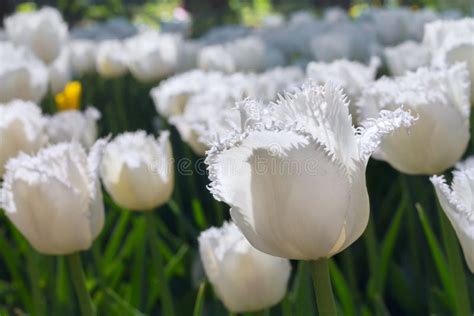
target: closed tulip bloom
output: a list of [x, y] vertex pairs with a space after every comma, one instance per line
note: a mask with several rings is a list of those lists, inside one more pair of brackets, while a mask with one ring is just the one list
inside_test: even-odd
[[271, 255], [298, 260], [315, 260], [332, 256], [352, 244], [363, 232], [367, 224], [369, 213], [369, 202], [365, 180], [365, 169], [370, 156], [379, 144], [382, 137], [400, 127], [409, 127], [414, 119], [410, 114], [399, 109], [393, 112], [383, 111], [378, 119], [369, 121], [357, 130], [353, 127], [346, 99], [341, 90], [330, 84], [320, 87], [311, 82], [293, 94], [289, 94], [275, 103], [266, 106], [254, 101], [240, 103], [241, 121], [241, 130], [226, 138], [215, 142], [206, 159], [209, 168], [210, 188], [215, 198], [231, 205], [231, 217], [252, 245], [261, 251]]
[[455, 231], [461, 245], [468, 266], [471, 272], [474, 273], [474, 181], [474, 157], [470, 157], [466, 161], [459, 163], [456, 169], [453, 173], [453, 179], [451, 187], [448, 186], [444, 176], [434, 176], [430, 178], [435, 188], [438, 199], [444, 211], [451, 223]]
[[0, 102], [8, 102], [17, 99], [39, 103], [46, 94], [48, 86], [48, 68], [28, 50], [22, 47], [16, 47], [8, 42], [0, 42]]
[[103, 141], [98, 141], [88, 156], [83, 148], [77, 143], [63, 143], [40, 150], [37, 155], [33, 156], [22, 154], [8, 162], [3, 185], [1, 192], [2, 204], [6, 215], [37, 251], [45, 254], [58, 255], [70, 254], [79, 251], [89, 249], [103, 227], [104, 219], [104, 209], [98, 175], [98, 169]]
[[101, 177], [106, 189], [119, 206], [137, 211], [148, 211], [164, 204], [168, 201], [172, 193], [174, 185], [173, 154], [169, 140], [169, 131], [163, 131], [158, 139], [151, 135], [147, 135], [144, 131], [124, 133], [118, 136], [107, 145], [101, 167]]
[[123, 76], [128, 70], [127, 65], [128, 61], [128, 57], [125, 51], [125, 48], [121, 41], [115, 40], [107, 40], [100, 43], [98, 49], [96, 59], [96, 68], [98, 73], [105, 78], [115, 78]]
[[50, 7], [45, 7], [38, 11], [34, 12], [26, 12], [17, 13], [5, 19], [4, 23], [7, 34], [11, 41], [18, 45], [24, 45], [33, 51], [35, 55], [46, 63], [50, 63], [58, 57], [63, 46], [67, 40], [68, 32], [67, 26], [58, 10]]
[[291, 272], [291, 267], [288, 260], [268, 255], [252, 247], [239, 230], [235, 224], [226, 222], [222, 227], [218, 228], [213, 227], [201, 233], [199, 237], [199, 249], [202, 262], [207, 276], [213, 287], [216, 294], [230, 311], [237, 313], [257, 311], [273, 306], [283, 299], [286, 293], [288, 280]]
[[448, 69], [432, 70], [421, 68], [419, 70], [394, 79], [382, 78], [367, 88], [361, 97], [358, 104], [362, 119], [366, 119], [375, 117], [381, 109], [388, 110], [403, 106], [419, 117], [416, 124], [410, 129], [410, 133], [398, 131], [387, 137], [381, 145], [376, 157], [386, 161], [399, 171], [409, 174], [432, 174], [441, 172], [454, 165], [462, 156], [470, 139], [469, 124], [470, 109], [469, 96], [469, 78], [465, 65], [459, 64]]
[[89, 107], [83, 112], [76, 110], [70, 110], [59, 112], [49, 118], [46, 131], [49, 137], [50, 142], [53, 143], [76, 141], [86, 148], [90, 148], [97, 139], [98, 133], [97, 121], [100, 119], [101, 115], [99, 111], [93, 107]]
[[44, 129], [45, 125], [45, 120], [42, 115], [39, 107], [35, 103], [16, 100], [6, 104], [0, 104], [0, 178], [3, 176], [5, 165], [9, 159], [14, 157], [21, 152], [30, 154], [35, 152], [46, 143], [47, 139]]

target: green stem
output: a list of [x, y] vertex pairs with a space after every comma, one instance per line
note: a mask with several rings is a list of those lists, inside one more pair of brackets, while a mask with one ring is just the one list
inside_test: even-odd
[[81, 261], [80, 254], [78, 253], [73, 253], [73, 254], [66, 256], [68, 263], [73, 283], [79, 303], [82, 316], [88, 316], [95, 315], [94, 307], [91, 299], [86, 287], [85, 280], [85, 276]]
[[39, 285], [40, 281], [39, 279], [40, 277], [38, 268], [37, 255], [34, 251], [28, 251], [28, 256], [27, 260], [28, 264], [28, 271], [31, 282], [31, 287], [33, 302], [35, 308], [34, 315], [44, 315], [44, 300], [42, 299], [41, 290]]
[[164, 315], [169, 316], [173, 316], [175, 315], [172, 297], [166, 278], [162, 254], [159, 249], [159, 236], [158, 236], [154, 219], [154, 214], [152, 211], [148, 211], [146, 215], [147, 217], [147, 228], [150, 241], [152, 256], [157, 266], [157, 273], [158, 281], [160, 288], [161, 298], [163, 307]]
[[319, 315], [324, 316], [333, 316], [337, 314], [336, 306], [331, 283], [329, 272], [329, 259], [326, 258], [322, 258], [311, 262], [312, 268], [312, 275], [317, 304]]
[[457, 315], [471, 315], [471, 310], [468, 291], [465, 276], [462, 259], [462, 255], [460, 251], [456, 235], [448, 219], [439, 205], [437, 205], [440, 219], [444, 246], [447, 256], [448, 265], [450, 269], [456, 290], [456, 294], [454, 297], [457, 311]]

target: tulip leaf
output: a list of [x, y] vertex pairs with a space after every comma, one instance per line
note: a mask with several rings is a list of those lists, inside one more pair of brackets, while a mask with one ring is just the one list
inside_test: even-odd
[[379, 258], [378, 259], [379, 262], [377, 272], [377, 289], [379, 293], [383, 293], [387, 276], [388, 271], [391, 261], [397, 238], [399, 234], [403, 216], [406, 209], [407, 200], [403, 197], [396, 211], [392, 221], [384, 238], [381, 245]]
[[200, 284], [196, 298], [195, 306], [194, 307], [193, 316], [200, 316], [202, 315], [202, 311], [204, 300], [204, 295], [205, 293], [206, 283], [204, 282]]
[[450, 302], [454, 302], [454, 297], [456, 293], [445, 257], [437, 240], [428, 220], [426, 216], [423, 208], [420, 204], [416, 204], [416, 207], [429, 247], [430, 250], [441, 281], [445, 290], [450, 298]]
[[330, 263], [330, 273], [333, 284], [334, 289], [336, 292], [340, 302], [342, 306], [343, 314], [346, 315], [357, 315], [351, 292], [349, 286], [345, 280], [343, 275], [336, 264], [331, 259]]

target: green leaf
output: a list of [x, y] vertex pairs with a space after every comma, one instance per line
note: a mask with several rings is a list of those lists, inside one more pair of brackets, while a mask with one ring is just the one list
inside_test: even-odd
[[331, 260], [329, 264], [330, 266], [330, 271], [331, 277], [335, 291], [342, 306], [344, 316], [345, 315], [356, 315], [356, 309], [353, 300], [351, 291], [349, 286], [345, 280], [343, 275], [336, 264]]
[[454, 306], [454, 297], [456, 293], [453, 282], [452, 281], [447, 263], [438, 241], [435, 236], [428, 220], [425, 214], [424, 210], [420, 204], [416, 204], [416, 208], [422, 225], [425, 236], [428, 242], [429, 248], [433, 257], [435, 265], [444, 288]]
[[206, 285], [206, 283], [204, 282], [200, 284], [196, 299], [195, 305], [194, 307], [193, 316], [201, 316], [202, 314], [202, 309], [204, 301], [204, 297]]

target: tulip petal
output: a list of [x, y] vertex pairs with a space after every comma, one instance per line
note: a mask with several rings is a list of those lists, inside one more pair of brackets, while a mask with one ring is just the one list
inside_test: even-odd
[[[462, 170], [455, 171], [452, 189], [447, 185], [444, 176], [434, 176], [430, 178], [435, 188], [438, 199], [444, 211], [451, 223], [458, 237], [470, 270], [474, 273], [474, 214], [472, 211], [473, 207], [474, 177], [474, 169], [470, 169], [469, 174]], [[464, 204], [469, 201], [471, 204]]]

